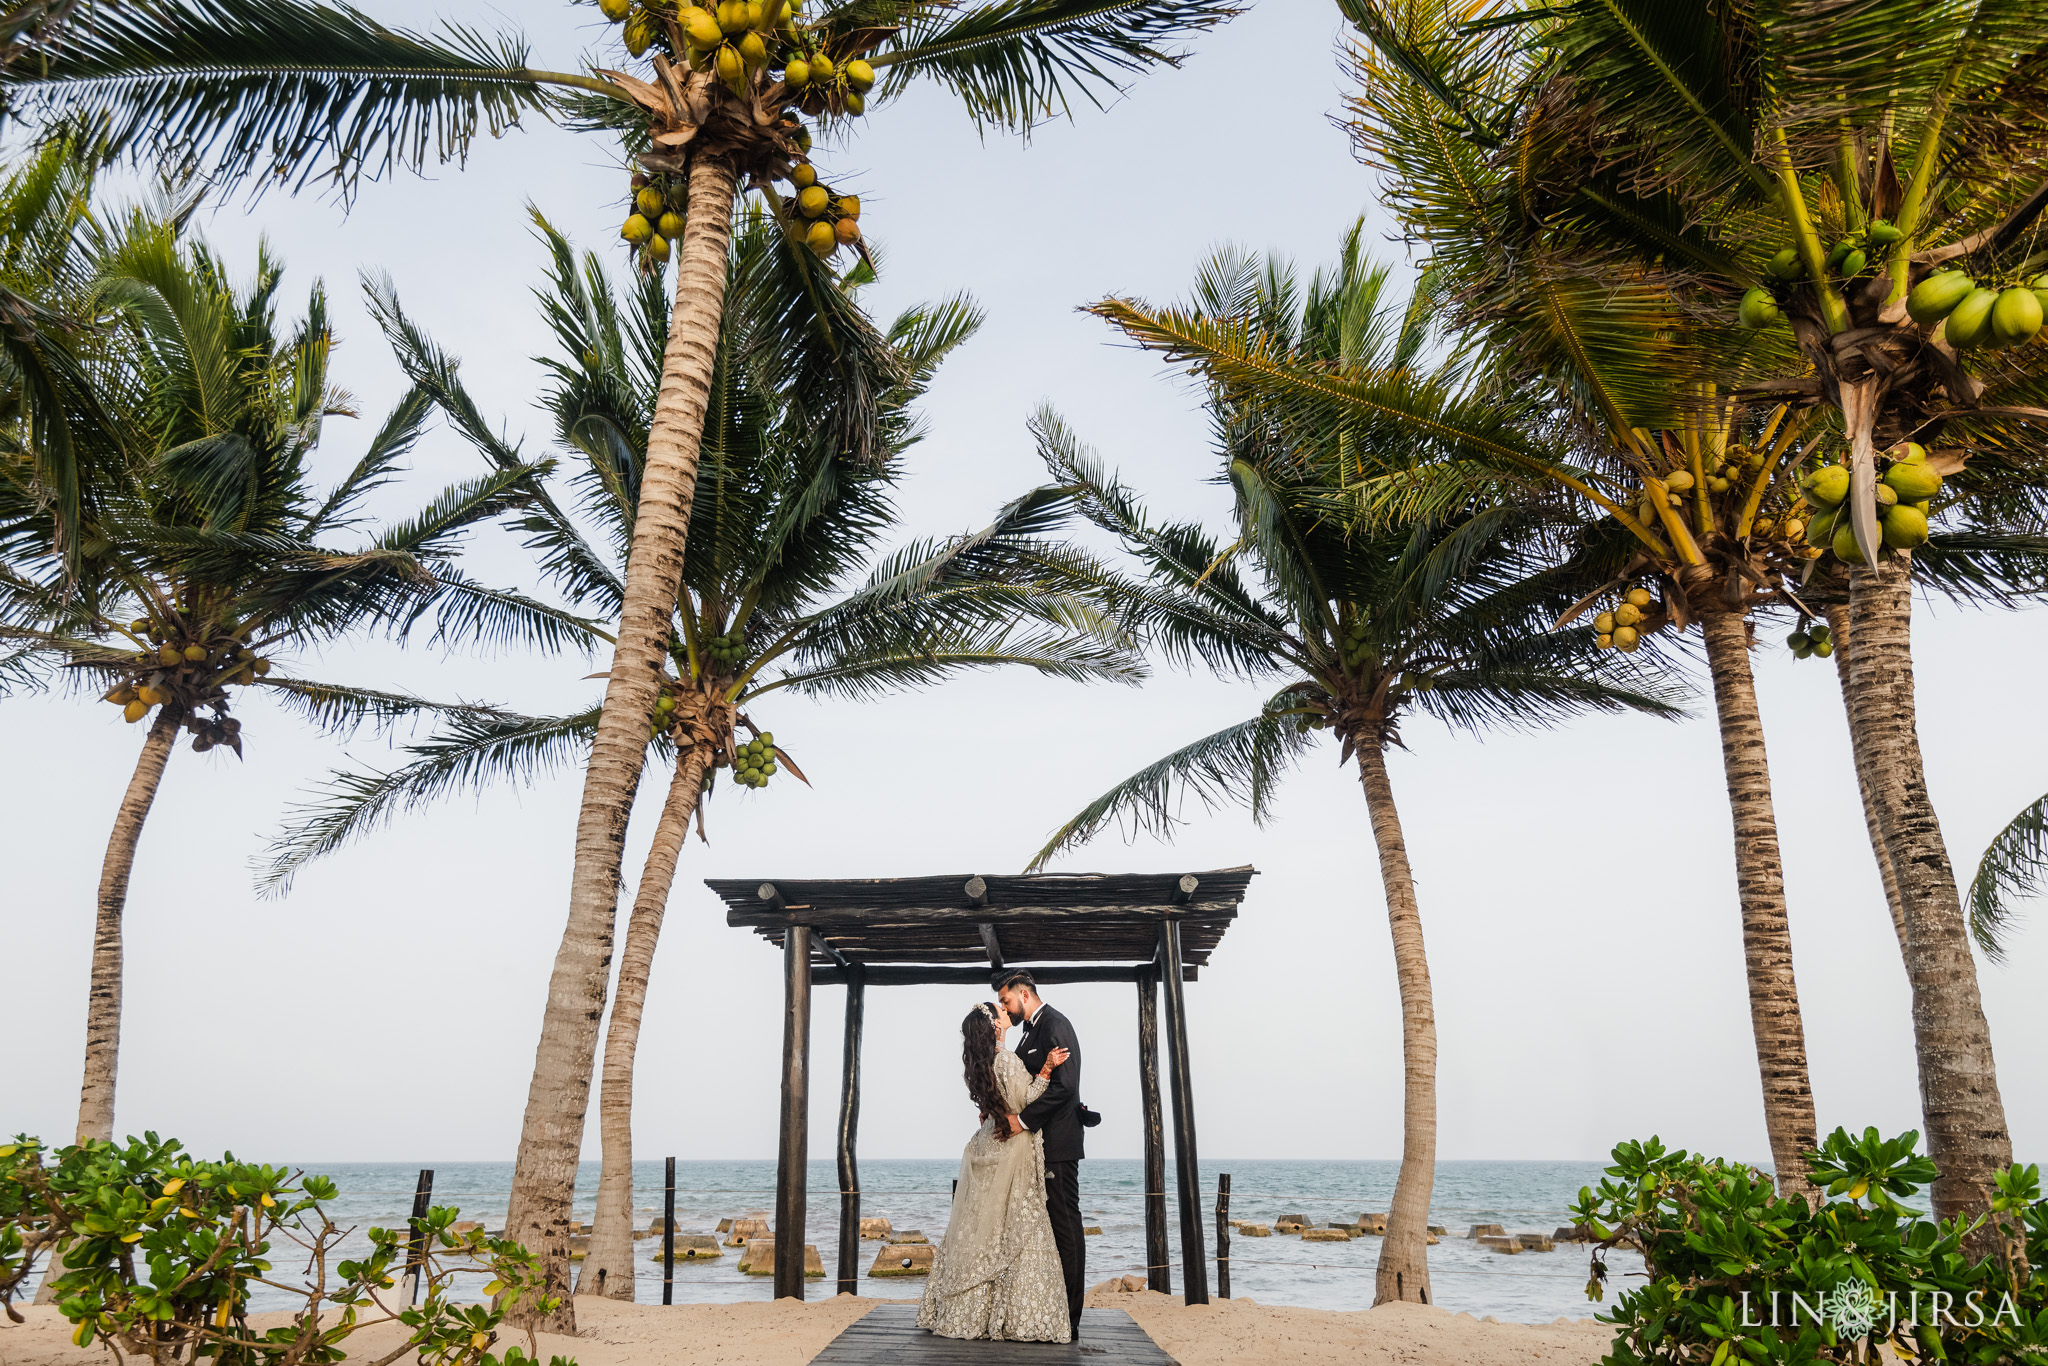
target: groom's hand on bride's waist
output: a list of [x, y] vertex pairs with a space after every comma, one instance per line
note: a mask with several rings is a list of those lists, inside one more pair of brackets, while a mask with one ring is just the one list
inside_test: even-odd
[[1016, 1135], [1024, 1132], [1025, 1128], [1019, 1116], [1015, 1114], [1007, 1116], [1011, 1134]]

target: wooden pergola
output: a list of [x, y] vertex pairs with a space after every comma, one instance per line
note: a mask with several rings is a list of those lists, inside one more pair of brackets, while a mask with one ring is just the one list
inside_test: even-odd
[[986, 989], [1007, 969], [1028, 968], [1040, 984], [1134, 982], [1138, 998], [1139, 1077], [1143, 1119], [1147, 1277], [1150, 1288], [1170, 1293], [1165, 1211], [1163, 1123], [1158, 1071], [1158, 987], [1164, 989], [1185, 1302], [1209, 1301], [1183, 983], [1196, 978], [1234, 919], [1254, 871], [1248, 866], [1189, 874], [1072, 874], [821, 880], [706, 880], [728, 907], [728, 925], [750, 929], [783, 948], [786, 1003], [776, 1201], [774, 1295], [803, 1299], [810, 1059], [810, 996], [813, 985], [843, 985], [847, 991], [838, 1157], [841, 1198], [838, 1291], [857, 1294], [860, 1250], [860, 1195], [856, 1157], [864, 993], [868, 985], [954, 985]]

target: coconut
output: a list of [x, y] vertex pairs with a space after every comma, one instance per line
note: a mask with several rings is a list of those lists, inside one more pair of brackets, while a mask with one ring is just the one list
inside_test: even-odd
[[1826, 465], [1802, 478], [1799, 485], [1808, 500], [1823, 506], [1837, 506], [1848, 494], [1851, 481], [1850, 470], [1844, 465]]
[[136, 688], [134, 692], [134, 699], [142, 701], [146, 705], [155, 706], [166, 700], [166, 694], [161, 690], [149, 685], [143, 685]]
[[1803, 271], [1795, 248], [1787, 247], [1774, 254], [1765, 268], [1767, 273], [1778, 279], [1788, 281], [1796, 280]]
[[272, 665], [270, 660], [263, 658], [258, 658], [253, 663], [253, 671], [258, 675], [266, 675], [271, 671]]
[[1999, 297], [1998, 292], [1976, 287], [1948, 314], [1944, 324], [1946, 338], [1951, 346], [1961, 348], [1984, 344], [1993, 340], [1990, 323], [1992, 311]]
[[1791, 540], [1796, 540], [1803, 536], [1806, 529], [1805, 523], [1795, 518], [1785, 521], [1779, 530], [1784, 539]]
[[1611, 633], [1606, 632], [1596, 633], [1596, 647], [1602, 649], [1612, 648], [1613, 643]]
[[1763, 328], [1783, 315], [1769, 289], [1759, 286], [1750, 289], [1743, 295], [1738, 308], [1738, 316], [1743, 326], [1753, 329]]
[[1859, 249], [1852, 249], [1845, 254], [1840, 263], [1839, 269], [1844, 276], [1853, 277], [1860, 274], [1865, 269], [1867, 262], [1865, 253]]
[[748, 32], [739, 41], [737, 48], [742, 59], [750, 69], [757, 69], [767, 64], [768, 54], [765, 42], [758, 32]]
[[792, 170], [790, 177], [792, 183], [799, 191], [817, 183], [818, 178], [815, 168], [807, 162], [799, 162]]
[[650, 185], [639, 189], [634, 196], [634, 206], [639, 213], [651, 221], [660, 215], [665, 206], [664, 197], [658, 189]]
[[650, 239], [647, 245], [647, 250], [650, 257], [657, 261], [666, 261], [670, 254], [670, 245], [667, 239], [658, 234]]
[[718, 48], [714, 60], [716, 73], [719, 79], [729, 85], [743, 80], [745, 72], [745, 63], [736, 49], [729, 44]]
[[1632, 626], [1623, 625], [1617, 627], [1613, 634], [1613, 645], [1625, 652], [1632, 652], [1639, 645], [1639, 632]]
[[184, 661], [194, 663], [203, 662], [207, 657], [208, 651], [203, 645], [194, 644], [186, 646], [182, 652]]
[[817, 218], [825, 212], [832, 198], [824, 187], [813, 184], [802, 189], [797, 198], [799, 211], [807, 218]]
[[793, 58], [784, 66], [784, 82], [791, 90], [801, 90], [811, 81], [811, 68], [809, 63], [800, 58]]
[[624, 42], [630, 54], [636, 58], [644, 55], [651, 46], [656, 35], [653, 18], [645, 11], [636, 11], [626, 20], [623, 32]]
[[813, 57], [810, 62], [811, 70], [811, 78], [815, 81], [830, 81], [835, 74], [835, 68], [828, 56], [821, 52]]
[[124, 719], [131, 724], [137, 722], [147, 715], [150, 709], [148, 705], [139, 700], [128, 702], [124, 708]]
[[1640, 609], [1630, 603], [1623, 603], [1615, 609], [1614, 620], [1618, 627], [1632, 627], [1638, 624], [1643, 618], [1643, 614]]
[[1653, 595], [1646, 589], [1639, 586], [1629, 590], [1623, 597], [1626, 602], [1638, 608], [1647, 608], [1653, 600]]
[[683, 217], [671, 211], [662, 213], [657, 226], [659, 234], [672, 242], [681, 236], [686, 225]]
[[1596, 633], [1603, 635], [1611, 634], [1616, 622], [1614, 614], [1610, 612], [1601, 612], [1594, 617], [1593, 625]]
[[713, 15], [700, 8], [693, 7], [681, 17], [681, 26], [690, 42], [700, 48], [708, 50], [715, 48], [723, 41], [723, 30]]
[[1787, 646], [1795, 651], [1811, 646], [1811, 639], [1806, 632], [1794, 630], [1786, 639]]
[[1872, 246], [1881, 248], [1894, 245], [1904, 237], [1904, 231], [1883, 218], [1872, 219], [1865, 232], [1867, 242]]
[[599, 0], [600, 11], [610, 21], [615, 23], [623, 21], [631, 11], [631, 0]]
[[157, 653], [159, 660], [165, 665], [175, 665], [183, 661], [182, 651], [174, 644], [167, 642], [159, 647]]
[[851, 245], [860, 237], [860, 231], [856, 222], [850, 218], [843, 218], [836, 221], [832, 226], [838, 243], [845, 245]]
[[1942, 476], [1923, 461], [1919, 463], [1894, 463], [1883, 477], [1882, 486], [1893, 490], [1900, 501], [1909, 503], [1924, 500], [1933, 496], [1942, 486]]
[[1949, 270], [1930, 275], [1908, 292], [1907, 311], [1917, 324], [1931, 325], [1948, 316], [1976, 288], [1973, 279], [1963, 271]]
[[1694, 487], [1694, 478], [1688, 470], [1681, 469], [1673, 471], [1663, 478], [1667, 491], [1674, 493], [1681, 493], [1689, 491]]
[[628, 217], [621, 229], [621, 236], [630, 243], [637, 245], [645, 243], [654, 233], [654, 226], [646, 216], [636, 212]]
[[864, 98], [859, 92], [849, 91], [844, 97], [844, 105], [846, 112], [850, 115], [858, 117], [864, 114]]
[[865, 92], [874, 85], [876, 78], [872, 66], [864, 60], [855, 59], [846, 64], [845, 73], [848, 84], [857, 92]]
[[805, 236], [806, 245], [820, 258], [828, 257], [836, 250], [838, 243], [834, 229], [831, 223], [821, 220], [812, 223]]
[[1880, 524], [1884, 545], [1896, 550], [1910, 550], [1926, 543], [1929, 537], [1928, 521], [1924, 513], [1913, 507], [1901, 504], [1888, 509]]
[[836, 206], [840, 214], [848, 218], [859, 219], [861, 208], [858, 196], [841, 196], [836, 202]]
[[1831, 641], [1821, 641], [1811, 646], [1811, 653], [1816, 656], [1824, 658], [1831, 656], [1834, 651], [1834, 647]]
[[1854, 538], [1852, 520], [1849, 516], [1839, 517], [1831, 541], [1831, 548], [1838, 559], [1850, 564], [1863, 564], [1865, 560]]
[[139, 634], [149, 631], [150, 623], [147, 619], [136, 619], [130, 623], [130, 628], [131, 632]]
[[2000, 292], [1991, 314], [1991, 330], [1997, 341], [2005, 345], [2019, 344], [2030, 340], [2042, 329], [2043, 313], [2041, 302], [2031, 289], [2013, 287]]
[[1880, 482], [1872, 492], [1880, 515], [1886, 507], [1896, 504], [1899, 500], [1896, 490]]

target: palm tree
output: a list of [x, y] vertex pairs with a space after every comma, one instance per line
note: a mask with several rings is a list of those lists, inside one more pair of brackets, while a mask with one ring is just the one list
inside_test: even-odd
[[1428, 33], [1367, 0], [1344, 3], [1386, 57], [1450, 92], [1471, 69], [1495, 70], [1485, 102], [1458, 99], [1468, 147], [1535, 147], [1547, 185], [1545, 253], [1557, 268], [1649, 271], [1702, 318], [1728, 319], [1739, 293], [1747, 321], [1777, 335], [1749, 357], [1780, 356], [1775, 367], [1745, 366], [1751, 399], [1793, 397], [1837, 427], [1850, 482], [1846, 498], [1851, 732], [1888, 866], [1898, 885], [1929, 1152], [1942, 1171], [1932, 1197], [1943, 1218], [1985, 1208], [2011, 1147], [1963, 908], [1928, 791], [1916, 733], [1909, 636], [1912, 525], [1878, 529], [1878, 458], [1909, 440], [1943, 444], [1933, 464], [1969, 492], [2041, 477], [2042, 370], [2037, 351], [1974, 346], [1967, 326], [1950, 335], [1945, 308], [1925, 297], [1908, 310], [1908, 291], [1951, 263], [1987, 284], [2020, 285], [2037, 266], [2033, 225], [2048, 199], [2040, 139], [2014, 132], [2048, 113], [2048, 97], [2027, 76], [2042, 54], [2043, 5], [1864, 6], [1852, 18], [1818, 2], [1766, 10], [1659, 6], [1638, 0], [1549, 12], [1505, 40], [1455, 28], [1446, 6], [1429, 5]]
[[[656, 721], [646, 743], [675, 762], [622, 946], [601, 1074], [602, 1164], [595, 1221], [578, 1285], [583, 1292], [632, 1299], [632, 1071], [651, 964], [681, 848], [722, 770], [736, 787], [764, 788], [780, 769], [804, 777], [757, 717], [773, 693], [867, 698], [985, 667], [1021, 666], [1066, 679], [1136, 679], [1138, 665], [1092, 599], [1101, 576], [1091, 559], [1044, 539], [1065, 510], [1065, 490], [1039, 490], [1005, 507], [991, 526], [971, 535], [918, 543], [876, 560], [876, 543], [895, 523], [890, 496], [920, 430], [911, 409], [944, 358], [978, 329], [981, 315], [965, 298], [909, 310], [869, 349], [877, 456], [859, 460], [820, 436], [820, 416], [846, 399], [838, 357], [856, 353], [853, 302], [866, 268], [834, 281], [763, 214], [749, 215], [733, 245], [696, 526], [688, 546]], [[558, 442], [578, 457], [579, 512], [605, 550], [595, 550], [557, 503], [536, 501], [519, 514], [554, 581], [580, 607], [616, 613], [644, 453], [645, 412], [655, 403], [665, 320], [660, 280], [644, 276], [620, 299], [594, 254], [578, 260], [565, 239], [541, 220], [553, 267], [540, 303], [559, 344], [546, 401]], [[527, 781], [583, 757], [598, 730], [598, 706], [567, 715], [457, 717], [393, 771], [337, 774], [329, 795], [278, 841], [268, 878], [274, 885], [397, 813], [505, 778]], [[403, 363], [499, 468], [518, 459], [477, 417], [454, 366], [406, 317], [387, 287], [375, 303]], [[833, 328], [817, 327], [815, 298], [831, 298]]]
[[[743, 185], [760, 185], [790, 229], [826, 253], [859, 238], [857, 197], [802, 194], [818, 187], [802, 116], [833, 132], [922, 75], [947, 85], [976, 124], [1020, 131], [1068, 107], [1073, 94], [1098, 102], [1121, 75], [1181, 60], [1171, 46], [1230, 17], [1228, 0], [990, 0], [960, 7], [909, 0], [836, 4], [806, 15], [786, 0], [709, 12], [667, 1], [619, 6], [620, 38], [642, 75], [606, 68], [583, 74], [532, 68], [524, 42], [453, 27], [441, 40], [383, 28], [356, 12], [292, 0], [166, 0], [143, 8], [101, 8], [43, 60], [0, 70], [0, 96], [45, 122], [98, 129], [106, 153], [186, 157], [196, 149], [223, 182], [257, 174], [303, 185], [317, 168], [346, 194], [361, 174], [461, 157], [480, 125], [496, 133], [528, 112], [621, 132], [639, 149], [635, 193], [652, 195], [636, 228], [645, 261], [676, 254], [675, 292], [604, 708], [586, 772], [565, 932], [554, 966], [521, 1138], [507, 1231], [565, 1268], [569, 1194], [605, 992], [620, 870], [619, 835], [640, 777], [658, 667], [667, 650], [715, 365], [735, 199]], [[860, 412], [849, 408], [832, 436], [869, 459]], [[552, 1328], [573, 1329], [573, 1302], [565, 1296]], [[800, 193], [786, 205], [769, 184], [785, 176]]]
[[[1340, 762], [1355, 758], [1377, 846], [1403, 1007], [1404, 1149], [1377, 1272], [1376, 1301], [1432, 1302], [1426, 1252], [1435, 1149], [1435, 1024], [1419, 906], [1384, 756], [1413, 711], [1459, 726], [1547, 725], [1582, 710], [1631, 708], [1675, 716], [1664, 685], [1623, 659], [1601, 654], [1590, 629], [1547, 629], [1572, 598], [1569, 574], [1542, 567], [1545, 545], [1559, 530], [1556, 514], [1527, 504], [1447, 509], [1362, 529], [1345, 527], [1346, 472], [1380, 455], [1295, 428], [1285, 412], [1212, 375], [1208, 402], [1234, 504], [1233, 540], [1225, 547], [1195, 524], [1154, 524], [1134, 493], [1108, 474], [1049, 410], [1034, 421], [1041, 452], [1057, 480], [1080, 488], [1083, 515], [1119, 540], [1140, 571], [1120, 592], [1170, 658], [1238, 677], [1281, 680], [1257, 715], [1176, 750], [1098, 797], [1056, 833], [1032, 861], [1033, 870], [1125, 817], [1138, 829], [1169, 836], [1182, 795], [1243, 802], [1263, 821], [1279, 777], [1327, 731], [1341, 744]], [[1353, 230], [1339, 270], [1301, 290], [1284, 265], [1223, 252], [1202, 270], [1199, 315], [1244, 330], [1247, 348], [1336, 376], [1408, 372], [1424, 345], [1423, 310], [1384, 308], [1385, 271], [1366, 264]]]
[[[1352, 507], [1370, 521], [1398, 521], [1487, 500], [1574, 507], [1588, 528], [1569, 565], [1588, 591], [1559, 615], [1559, 626], [1592, 611], [1604, 643], [1626, 651], [1668, 629], [1700, 628], [1712, 676], [1733, 825], [1746, 974], [1768, 1135], [1783, 1190], [1804, 1194], [1805, 1155], [1817, 1138], [1764, 740], [1749, 661], [1750, 613], [1770, 602], [1801, 547], [1786, 520], [1785, 472], [1798, 457], [1808, 424], [1782, 408], [1759, 422], [1698, 377], [1702, 358], [1686, 342], [1686, 319], [1665, 293], [1630, 279], [1535, 276], [1519, 309], [1472, 330], [1490, 346], [1473, 384], [1447, 408], [1438, 392], [1357, 366], [1341, 371], [1276, 350], [1258, 333], [1201, 312], [1109, 298], [1093, 308], [1139, 344], [1193, 361], [1231, 392], [1281, 409], [1324, 444], [1349, 442], [1364, 453], [1341, 482]], [[1481, 219], [1496, 236], [1482, 249], [1447, 231], [1419, 305], [1428, 311], [1470, 298], [1473, 273], [1494, 253], [1521, 258], [1499, 234], [1520, 227], [1507, 210], [1527, 189], [1500, 183], [1522, 163], [1466, 156], [1451, 146], [1440, 163], [1417, 155], [1400, 184], [1444, 191], [1434, 221], [1463, 225]], [[1397, 71], [1370, 97], [1400, 118], [1431, 126], [1442, 114]]]
[[108, 844], [99, 890], [78, 1139], [113, 1138], [126, 891], [145, 819], [181, 728], [197, 751], [243, 748], [242, 722], [230, 712], [235, 689], [257, 689], [329, 732], [438, 712], [488, 713], [273, 672], [274, 657], [364, 631], [383, 628], [402, 638], [431, 616], [436, 641], [528, 639], [553, 648], [588, 635], [576, 617], [469, 581], [455, 566], [465, 531], [512, 508], [536, 467], [524, 466], [449, 488], [414, 515], [376, 530], [365, 527], [357, 505], [368, 490], [386, 483], [417, 437], [430, 405], [417, 389], [400, 401], [349, 475], [322, 495], [307, 472], [328, 417], [352, 414], [328, 381], [329, 333], [324, 296], [316, 283], [303, 318], [281, 331], [274, 306], [282, 268], [264, 254], [248, 287], [237, 290], [206, 247], [181, 241], [176, 224], [134, 219], [107, 244], [95, 293], [112, 328], [94, 368], [102, 401], [131, 443], [88, 464], [99, 481], [84, 494], [76, 572], [66, 570], [58, 516], [45, 504], [33, 457], [16, 444], [0, 469], [0, 628], [24, 667], [59, 665], [100, 687], [131, 723], [151, 722]]

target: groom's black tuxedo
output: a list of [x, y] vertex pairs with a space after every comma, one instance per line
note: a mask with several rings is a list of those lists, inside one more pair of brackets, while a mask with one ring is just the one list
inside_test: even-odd
[[1066, 1047], [1070, 1059], [1054, 1070], [1049, 1084], [1040, 1097], [1019, 1113], [1025, 1129], [1042, 1133], [1047, 1163], [1080, 1161], [1085, 1157], [1080, 1092], [1082, 1055], [1077, 1035], [1066, 1017], [1049, 1005], [1043, 1005], [1021, 1036], [1015, 1053], [1030, 1074], [1037, 1075], [1053, 1047]]
[[1062, 1266], [1073, 1334], [1078, 1339], [1085, 1280], [1085, 1238], [1079, 1207], [1078, 1164], [1085, 1157], [1080, 1102], [1081, 1048], [1070, 1021], [1050, 1006], [1044, 1004], [1022, 1034], [1015, 1053], [1030, 1073], [1037, 1074], [1053, 1047], [1066, 1047], [1071, 1057], [1054, 1071], [1043, 1094], [1018, 1114], [1025, 1129], [1042, 1133], [1046, 1172], [1048, 1217]]

